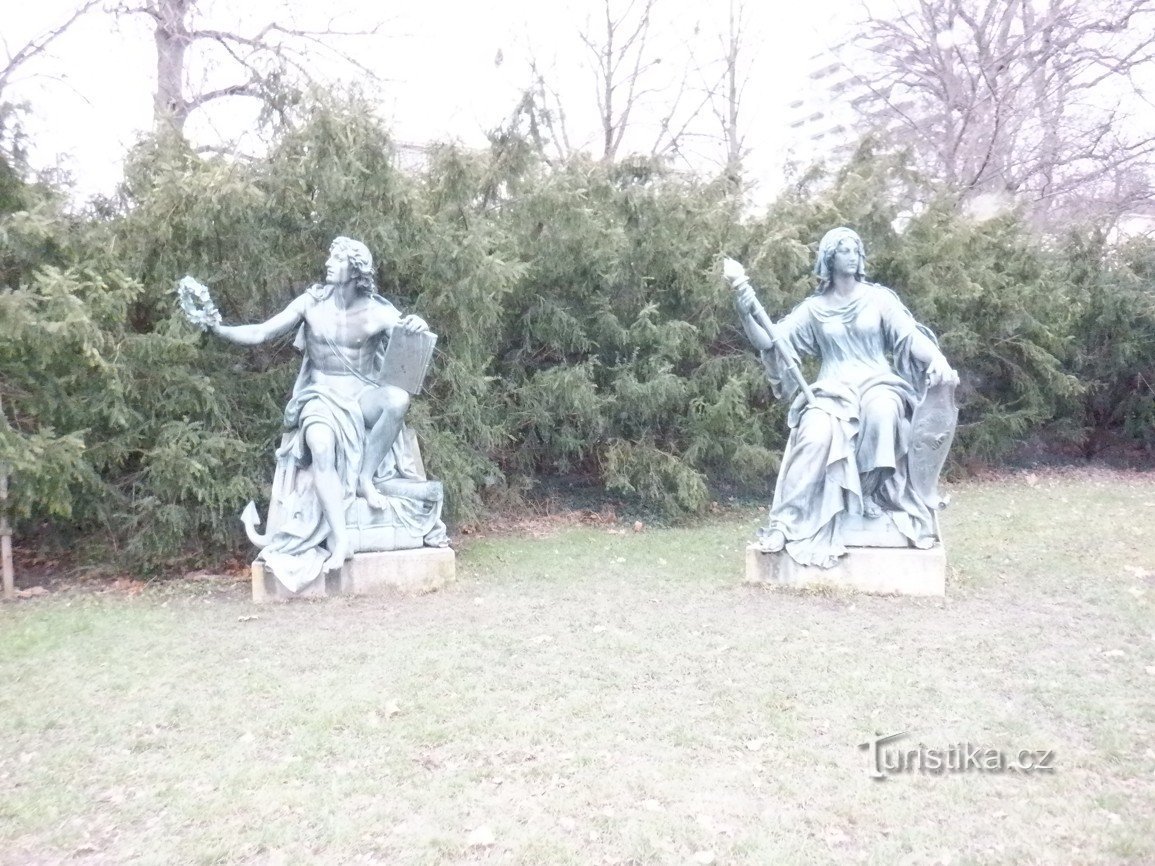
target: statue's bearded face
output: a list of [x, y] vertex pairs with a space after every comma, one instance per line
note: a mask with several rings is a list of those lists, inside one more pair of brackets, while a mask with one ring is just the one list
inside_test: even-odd
[[351, 267], [347, 254], [339, 250], [333, 250], [326, 263], [326, 282], [332, 285], [342, 285], [348, 282], [351, 276]]

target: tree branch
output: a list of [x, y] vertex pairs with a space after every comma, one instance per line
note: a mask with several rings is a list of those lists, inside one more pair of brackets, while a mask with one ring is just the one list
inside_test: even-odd
[[2, 93], [10, 78], [19, 68], [35, 57], [41, 54], [57, 39], [66, 33], [76, 21], [99, 4], [103, 0], [86, 0], [78, 7], [61, 23], [30, 40], [14, 54], [10, 55], [3, 68], [0, 68], [0, 93]]

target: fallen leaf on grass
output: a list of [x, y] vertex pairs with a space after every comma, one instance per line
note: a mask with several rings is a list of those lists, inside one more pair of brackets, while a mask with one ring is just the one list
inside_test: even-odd
[[26, 589], [15, 590], [16, 597], [24, 599], [48, 595], [50, 593], [43, 586], [34, 586]]
[[487, 825], [481, 825], [470, 832], [467, 841], [467, 845], [472, 848], [485, 847], [490, 847], [496, 843], [496, 838], [492, 829]]
[[843, 846], [850, 842], [850, 837], [843, 831], [840, 828], [834, 827], [827, 830], [825, 837], [827, 844], [833, 847]]
[[708, 850], [703, 850], [695, 853], [692, 860], [697, 864], [702, 864], [705, 866], [715, 863], [716, 857], [715, 852]]
[[247, 622], [257, 620], [260, 618], [258, 615], [244, 615], [239, 617], [238, 618], [237, 622]]

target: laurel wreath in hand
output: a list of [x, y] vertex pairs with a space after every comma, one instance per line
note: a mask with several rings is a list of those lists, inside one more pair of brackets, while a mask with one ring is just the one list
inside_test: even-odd
[[180, 306], [189, 322], [202, 330], [207, 331], [221, 324], [222, 318], [220, 313], [212, 299], [208, 288], [190, 276], [186, 276], [180, 280], [177, 289]]

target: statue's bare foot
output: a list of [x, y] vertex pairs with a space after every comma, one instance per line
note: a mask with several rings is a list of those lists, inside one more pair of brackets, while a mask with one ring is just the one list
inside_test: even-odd
[[322, 573], [334, 570], [338, 570], [342, 568], [346, 560], [350, 557], [351, 553], [348, 542], [343, 540], [332, 542], [332, 550], [329, 557], [325, 561], [322, 567]]
[[875, 501], [871, 498], [867, 498], [864, 503], [863, 511], [865, 518], [874, 519], [881, 517], [884, 513], [884, 509]]
[[783, 532], [778, 529], [770, 529], [762, 535], [757, 542], [757, 546], [761, 551], [772, 553], [781, 551], [784, 547], [786, 542], [786, 538]]
[[361, 478], [359, 486], [359, 495], [364, 498], [370, 507], [381, 510], [387, 508], [388, 504], [388, 497], [377, 490], [370, 479]]

